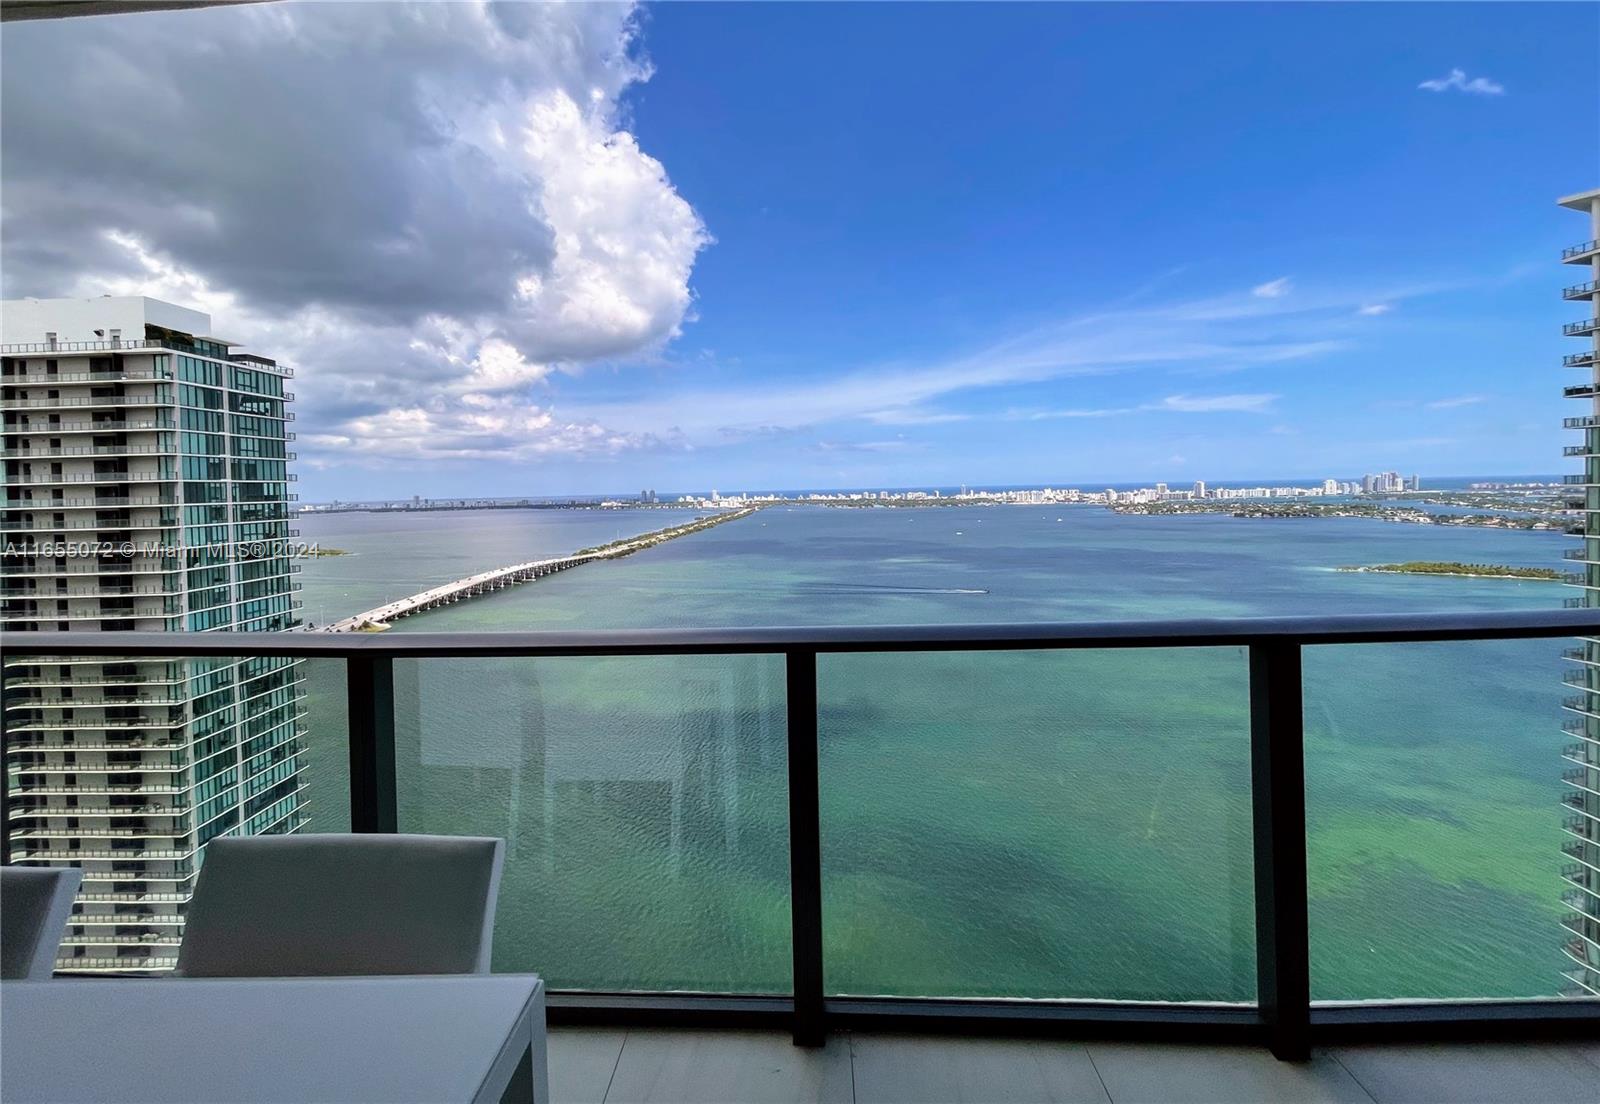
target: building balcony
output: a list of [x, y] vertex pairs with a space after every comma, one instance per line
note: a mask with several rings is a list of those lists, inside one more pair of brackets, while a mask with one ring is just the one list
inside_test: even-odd
[[[176, 948], [181, 945], [181, 934], [151, 931], [142, 933], [95, 935], [85, 934], [70, 936], [65, 942], [71, 946], [167, 947]], [[130, 922], [127, 926], [139, 926]]]
[[99, 860], [111, 860], [134, 862], [185, 860], [196, 854], [196, 849], [149, 848], [137, 849], [114, 849], [18, 848], [13, 844], [12, 857], [15, 862], [42, 864]]
[[162, 595], [175, 595], [181, 592], [177, 583], [167, 586], [150, 584], [142, 585], [78, 586], [62, 590], [45, 590], [12, 586], [0, 587], [0, 598], [13, 599], [56, 600], [62, 598], [104, 597], [109, 598]]
[[[0, 532], [29, 533], [46, 533], [53, 532], [66, 533], [143, 531], [177, 529], [183, 527], [176, 518], [158, 519], [135, 521], [127, 519], [112, 521], [79, 520], [59, 523], [39, 523], [5, 522], [0, 524]], [[36, 514], [51, 512], [36, 506], [30, 511]]]
[[[823, 1060], [844, 1032], [937, 1029], [1266, 1044], [1285, 1056], [1406, 1032], [1593, 1031], [1600, 1010], [1547, 996], [1568, 983], [1553, 966], [1523, 993], [1472, 993], [1442, 1002], [1370, 986], [1403, 970], [1437, 997], [1459, 972], [1439, 969], [1426, 924], [1415, 960], [1391, 948], [1410, 926], [1362, 920], [1360, 965], [1339, 997], [1317, 991], [1334, 964], [1308, 930], [1328, 898], [1310, 893], [1322, 844], [1307, 850], [1306, 786], [1326, 764], [1302, 754], [1304, 718], [1328, 716], [1327, 678], [1300, 684], [1301, 661], [1381, 644], [1386, 666], [1445, 650], [1396, 645], [1600, 635], [1600, 609], [1482, 614], [1102, 624], [647, 632], [369, 635], [184, 633], [17, 634], [9, 664], [61, 653], [95, 659], [314, 659], [346, 666], [342, 717], [311, 716], [295, 738], [352, 742], [273, 758], [271, 733], [240, 734], [252, 747], [237, 785], [259, 805], [240, 812], [254, 827], [322, 830], [326, 797], [361, 831], [452, 830], [508, 837], [501, 919], [529, 937], [496, 944], [509, 969], [537, 969], [552, 980], [551, 1020], [623, 1023], [653, 1016], [754, 1029], [784, 1028], [821, 1049], [775, 1051]], [[183, 897], [186, 871], [104, 870], [128, 852], [78, 849], [90, 872], [84, 900], [160, 905], [157, 894]], [[1098, 722], [1050, 698], [1044, 728], [1018, 723], [1002, 707], [1009, 694], [1027, 698], [1090, 682], [1114, 688], [1126, 678], [1135, 707]], [[687, 695], [646, 723], [587, 719], [595, 704], [633, 681]], [[1120, 918], [1097, 927], [1084, 906], [1110, 892], [1108, 878], [1155, 863], [1148, 906], [1117, 896]], [[1158, 801], [1129, 800], [1128, 780], [1144, 776], [1131, 754], [1150, 744], [1173, 774]], [[74, 839], [13, 816], [12, 856], [28, 861], [69, 852], [29, 844]], [[1591, 876], [1580, 857], [1550, 850], [1550, 867], [1577, 893]], [[1140, 673], [1177, 655], [1208, 666], [1153, 683]], [[1447, 736], [1475, 756], [1500, 746], [1453, 725]], [[1546, 787], [1530, 799], [1529, 814], [1548, 833], [1553, 816]], [[188, 850], [144, 846], [152, 866], [188, 863]], [[92, 936], [117, 940], [105, 927], [159, 922], [94, 915]], [[514, 695], [539, 671], [536, 712]], [[352, 765], [353, 778], [317, 779], [326, 762]], [[134, 824], [116, 829], [158, 844], [173, 838]], [[967, 928], [942, 920], [954, 901], [969, 912]], [[1470, 839], [1462, 853], [1489, 862], [1485, 840]], [[532, 907], [514, 895], [535, 892], [561, 908]], [[994, 760], [1011, 755], [1016, 769], [1001, 782]], [[1561, 962], [1559, 929], [1540, 954]], [[946, 1038], [917, 1067], [962, 1044]], [[1057, 819], [1066, 808], [1082, 812], [1070, 831]], [[1565, 816], [1588, 823], [1581, 808], [1563, 801]], [[308, 771], [309, 815], [296, 781]], [[882, 688], [910, 684], [892, 704]], [[1412, 889], [1394, 907], [1428, 899]], [[698, 1052], [713, 1061], [716, 1034]], [[1361, 790], [1359, 769], [1340, 785]]]
[[14, 795], [9, 819], [13, 821], [66, 816], [91, 817], [125, 817], [168, 818], [185, 816], [190, 808], [185, 802], [175, 801], [165, 804], [117, 805], [42, 805], [35, 803], [30, 793]]
[[152, 507], [173, 506], [179, 504], [176, 495], [144, 494], [132, 496], [126, 495], [63, 497], [57, 500], [45, 499], [18, 499], [5, 502], [0, 508], [8, 512], [53, 512], [84, 509], [102, 510], [135, 507]]
[[123, 974], [133, 971], [169, 971], [177, 967], [177, 956], [153, 956], [137, 959], [121, 957], [72, 956], [57, 959], [56, 970], [63, 973], [94, 973], [101, 972]]
[[1564, 300], [1578, 300], [1593, 297], [1600, 288], [1600, 282], [1592, 280], [1564, 288], [1561, 293]]
[[19, 343], [0, 345], [0, 355], [15, 356], [91, 353], [95, 352], [138, 353], [169, 351], [184, 353], [286, 378], [294, 378], [293, 369], [262, 358], [226, 355], [218, 355], [218, 351], [171, 340], [145, 339], [127, 339], [118, 341]]
[[6, 437], [49, 436], [66, 436], [86, 433], [99, 434], [147, 431], [173, 430], [177, 425], [168, 414], [135, 418], [123, 417], [112, 419], [65, 421], [25, 421], [5, 425], [0, 432]]
[[1590, 240], [1562, 249], [1561, 262], [1570, 264], [1588, 263], [1600, 254], [1600, 240]]
[[53, 473], [15, 476], [9, 482], [25, 485], [60, 485], [92, 483], [97, 484], [117, 484], [141, 482], [178, 482], [177, 476], [169, 473], [153, 472], [107, 471], [103, 472]]
[[85, 456], [177, 455], [179, 450], [176, 446], [142, 445], [105, 445], [101, 446], [67, 446], [52, 448], [8, 448], [0, 451], [0, 456], [19, 459]]
[[113, 370], [85, 371], [8, 373], [0, 378], [0, 385], [7, 387], [53, 387], [59, 384], [103, 384], [129, 382], [169, 381], [174, 378], [170, 371], [158, 371], [148, 366], [125, 365]]
[[1600, 331], [1600, 317], [1596, 317], [1573, 322], [1563, 325], [1562, 332], [1564, 336], [1588, 336]]
[[1600, 394], [1600, 382], [1591, 381], [1580, 384], [1563, 387], [1563, 397], [1570, 398], [1592, 398]]
[[148, 605], [121, 609], [105, 609], [92, 611], [62, 612], [53, 610], [11, 611], [0, 613], [0, 621], [7, 624], [30, 623], [45, 621], [56, 622], [97, 622], [106, 620], [147, 619], [164, 620], [178, 615], [181, 611], [177, 603], [167, 606]]
[[1589, 350], [1582, 352], [1565, 355], [1562, 360], [1562, 366], [1566, 368], [1584, 368], [1591, 367], [1600, 362], [1600, 353], [1594, 350]]
[[1595, 789], [1591, 782], [1590, 771], [1598, 768], [1586, 766], [1570, 768], [1562, 771], [1561, 776], [1562, 782], [1580, 792], [1575, 795], [1566, 795], [1569, 797], [1576, 796], [1580, 797], [1584, 794], [1594, 797], [1600, 797], [1600, 790]]
[[1600, 428], [1600, 416], [1589, 415], [1564, 418], [1562, 423], [1564, 429], [1585, 429]]
[[7, 399], [0, 400], [0, 409], [13, 411], [67, 409], [76, 410], [89, 409], [151, 408], [172, 407], [172, 400], [153, 396], [112, 395], [108, 396], [71, 396], [51, 398]]

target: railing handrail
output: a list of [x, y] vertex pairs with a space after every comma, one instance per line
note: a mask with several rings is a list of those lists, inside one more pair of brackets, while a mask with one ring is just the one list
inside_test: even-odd
[[[1016, 624], [785, 627], [486, 633], [25, 632], [8, 634], [6, 671], [29, 665], [29, 656], [111, 657], [258, 656], [341, 658], [345, 661], [351, 831], [398, 831], [395, 658], [544, 657], [771, 654], [784, 658], [793, 996], [769, 999], [768, 1013], [788, 1016], [797, 1042], [819, 1043], [826, 1029], [901, 1017], [917, 1022], [1034, 1024], [1058, 1027], [1129, 1025], [1126, 1010], [1092, 1002], [955, 1002], [829, 998], [824, 982], [818, 748], [817, 654], [1115, 648], [1236, 647], [1247, 653], [1257, 1003], [1244, 1008], [1166, 1007], [1142, 1012], [1153, 1029], [1184, 1027], [1266, 1042], [1281, 1058], [1307, 1059], [1314, 1034], [1348, 1025], [1381, 1032], [1390, 1013], [1418, 1026], [1457, 1030], [1500, 1028], [1515, 1021], [1549, 1030], [1592, 1031], [1600, 1022], [1600, 1008], [1555, 1001], [1483, 1002], [1463, 1015], [1413, 1003], [1312, 1013], [1311, 999], [1302, 655], [1305, 646], [1574, 637], [1600, 638], [1600, 608], [1512, 611]], [[141, 755], [139, 763], [75, 765], [75, 771], [107, 781], [74, 787], [27, 786], [24, 794], [188, 792], [151, 783], [116, 786], [110, 780], [126, 772], [166, 773]], [[162, 858], [185, 872], [88, 870], [85, 882], [129, 881], [189, 884], [192, 861]], [[1590, 817], [1600, 831], [1600, 820], [1573, 803], [1575, 790], [1562, 800], [1574, 817]], [[648, 994], [670, 1011], [680, 1005], [675, 994]], [[21, 852], [25, 856], [84, 854], [47, 848]], [[28, 765], [23, 774], [45, 776], [65, 771]], [[1, 858], [11, 854], [11, 839], [0, 834]]]
[[956, 651], [1233, 646], [1275, 641], [1308, 645], [1458, 641], [1600, 635], [1600, 608], [1208, 619], [860, 626], [809, 626], [571, 631], [367, 633], [330, 634], [307, 632], [76, 632], [42, 631], [10, 634], [7, 641], [8, 660], [36, 656], [237, 656], [458, 658], [474, 656], [529, 657], [702, 654], [775, 654], [797, 650], [824, 652]]

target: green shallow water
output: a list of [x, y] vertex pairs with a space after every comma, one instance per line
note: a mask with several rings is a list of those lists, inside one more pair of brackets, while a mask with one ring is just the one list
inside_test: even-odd
[[[1241, 1001], [1255, 996], [1245, 659], [1237, 648], [1145, 651], [832, 656], [819, 661], [826, 982], [830, 992]], [[561, 987], [782, 992], [790, 989], [786, 763], [781, 662], [766, 657], [402, 662], [396, 671], [402, 829], [504, 835], [510, 849], [496, 942], [496, 968], [539, 970]], [[779, 508], [615, 562], [596, 564], [401, 622], [393, 631], [1041, 621], [1554, 607], [1565, 592], [1551, 583], [1337, 573], [1334, 566], [1419, 559], [1551, 566], [1566, 543], [1558, 534], [1396, 525], [1359, 519], [1283, 520], [1118, 516], [1098, 509], [1029, 507], [850, 510]], [[1313, 987], [1318, 999], [1550, 995], [1559, 983], [1561, 641], [1308, 649], [1305, 662]], [[307, 564], [306, 609], [338, 617], [453, 576], [681, 521], [663, 511], [307, 516], [304, 536], [354, 553]], [[313, 664], [311, 764], [315, 826], [334, 830], [347, 815], [339, 674], [334, 665]]]

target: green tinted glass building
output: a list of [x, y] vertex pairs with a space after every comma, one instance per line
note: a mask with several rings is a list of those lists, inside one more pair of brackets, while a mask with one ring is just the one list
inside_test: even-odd
[[[289, 370], [214, 337], [206, 314], [142, 297], [7, 301], [0, 322], [4, 421], [3, 622], [5, 631], [279, 631], [297, 626], [290, 502]], [[94, 972], [172, 968], [203, 845], [217, 835], [296, 831], [304, 822], [302, 667], [280, 659], [107, 660], [64, 656], [5, 662], [6, 843], [16, 864], [80, 866], [85, 876], [57, 968]]]

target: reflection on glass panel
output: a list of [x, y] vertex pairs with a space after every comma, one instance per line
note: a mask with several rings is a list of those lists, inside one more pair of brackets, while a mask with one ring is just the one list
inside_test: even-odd
[[829, 993], [1250, 1002], [1255, 1000], [1253, 870], [1250, 811], [1247, 662], [1241, 649], [1195, 649], [839, 655], [819, 657], [823, 877], [826, 987]]
[[1533, 640], [1375, 646], [1311, 647], [1304, 652], [1312, 988], [1314, 1000], [1555, 996], [1563, 985], [1563, 847], [1562, 716], [1563, 640]]
[[396, 662], [396, 729], [401, 831], [498, 836], [507, 840], [506, 869], [500, 895], [494, 959], [497, 971], [536, 970], [557, 987], [614, 990], [691, 990], [774, 993], [791, 992], [786, 752], [782, 658], [705, 656], [676, 658], [407, 660]]
[[300, 660], [305, 680], [307, 714], [303, 747], [305, 798], [303, 806], [308, 817], [306, 831], [321, 833], [349, 832], [350, 828], [349, 739], [346, 663], [341, 659]]

